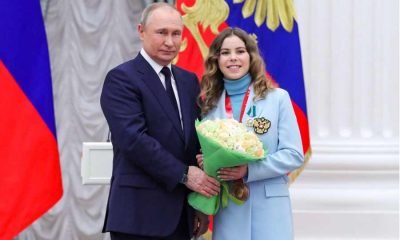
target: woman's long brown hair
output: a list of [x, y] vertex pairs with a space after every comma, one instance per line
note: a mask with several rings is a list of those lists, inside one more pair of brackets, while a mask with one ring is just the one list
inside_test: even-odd
[[222, 93], [224, 88], [223, 81], [223, 75], [218, 66], [218, 60], [221, 47], [225, 39], [232, 36], [236, 36], [244, 42], [246, 49], [250, 56], [250, 64], [249, 73], [254, 87], [255, 93], [254, 101], [265, 98], [268, 90], [273, 88], [271, 79], [267, 78], [265, 71], [265, 64], [260, 54], [256, 41], [248, 34], [243, 30], [239, 28], [226, 28], [220, 33], [219, 33], [210, 46], [209, 53], [205, 61], [205, 72], [202, 78], [201, 85], [201, 92], [199, 98], [199, 103], [203, 116], [216, 107], [218, 100]]

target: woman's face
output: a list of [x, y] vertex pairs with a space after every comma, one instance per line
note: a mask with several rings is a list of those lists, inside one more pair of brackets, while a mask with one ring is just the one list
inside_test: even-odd
[[247, 50], [244, 42], [237, 36], [233, 35], [233, 36], [228, 37], [223, 41], [218, 59], [218, 65], [225, 78], [233, 80], [239, 79], [248, 73], [250, 64], [250, 56]]

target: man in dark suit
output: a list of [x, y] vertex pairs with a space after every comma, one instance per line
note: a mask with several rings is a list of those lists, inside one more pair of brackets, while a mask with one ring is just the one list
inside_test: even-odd
[[110, 232], [112, 240], [133, 239], [157, 239], [182, 240], [197, 236], [207, 231], [208, 217], [194, 211], [187, 203], [187, 194], [192, 190], [209, 197], [218, 194], [220, 189], [218, 181], [206, 175], [196, 164], [195, 155], [200, 151], [194, 124], [199, 115], [196, 99], [199, 94], [198, 78], [194, 74], [171, 64], [171, 62], [178, 53], [182, 39], [183, 22], [179, 12], [172, 6], [165, 3], [150, 4], [143, 12], [138, 29], [143, 46], [137, 57], [112, 69], [107, 75], [101, 96], [101, 106], [111, 131], [114, 156], [110, 190], [103, 232]]

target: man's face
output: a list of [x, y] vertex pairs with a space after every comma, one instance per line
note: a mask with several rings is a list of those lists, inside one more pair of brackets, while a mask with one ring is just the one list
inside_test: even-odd
[[168, 7], [160, 7], [162, 8], [155, 9], [148, 17], [146, 25], [144, 26], [140, 24], [138, 27], [138, 32], [143, 43], [143, 47], [146, 52], [154, 61], [163, 66], [168, 65], [175, 57], [178, 54], [182, 38], [183, 23], [178, 12]]

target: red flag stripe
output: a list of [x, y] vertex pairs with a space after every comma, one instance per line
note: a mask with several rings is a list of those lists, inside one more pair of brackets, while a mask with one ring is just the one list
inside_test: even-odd
[[59, 157], [56, 139], [37, 111], [26, 96], [2, 62], [0, 60], [0, 89], [2, 89], [2, 94], [0, 94], [0, 110], [3, 114], [0, 115], [0, 135], [3, 141], [0, 145], [0, 151], [2, 154], [0, 165], [0, 192], [2, 195], [0, 203], [0, 239], [10, 239], [16, 235], [22, 230], [43, 214], [61, 198], [63, 192], [62, 187]]

